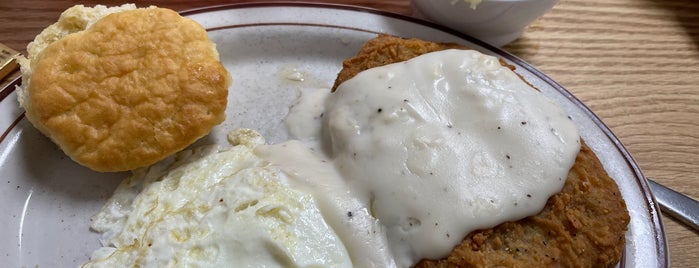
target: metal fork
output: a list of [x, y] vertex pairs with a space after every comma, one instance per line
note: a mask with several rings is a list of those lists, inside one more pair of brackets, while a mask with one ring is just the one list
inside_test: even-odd
[[699, 231], [699, 202], [685, 195], [664, 186], [648, 178], [649, 185], [656, 200], [660, 205], [662, 211], [696, 230]]

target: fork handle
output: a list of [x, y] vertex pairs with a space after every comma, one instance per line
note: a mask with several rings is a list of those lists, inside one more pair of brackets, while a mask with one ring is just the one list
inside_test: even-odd
[[653, 181], [648, 179], [649, 184], [657, 202], [660, 204], [661, 210], [676, 219], [693, 228], [699, 232], [699, 202], [693, 199]]

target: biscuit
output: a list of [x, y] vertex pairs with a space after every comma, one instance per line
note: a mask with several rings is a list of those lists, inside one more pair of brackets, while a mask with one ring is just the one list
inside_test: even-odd
[[[216, 125], [224, 121], [230, 76], [219, 60], [215, 45], [208, 39], [207, 32], [197, 23], [169, 9], [155, 8], [135, 9], [121, 6], [115, 13], [102, 12], [95, 22], [85, 23], [90, 19], [72, 19], [73, 23], [63, 23], [82, 30], [57, 31], [53, 29], [48, 36], [38, 37], [30, 47], [29, 59], [21, 60], [25, 84], [18, 94], [20, 104], [25, 108], [27, 117], [31, 123], [52, 140], [73, 160], [96, 171], [106, 172], [131, 170], [150, 165], [182, 149], [208, 133]], [[81, 10], [80, 14], [93, 14]], [[35, 48], [38, 43], [43, 49]]]
[[[583, 142], [574, 164], [560, 193], [553, 195], [539, 214], [513, 222], [506, 222], [492, 228], [471, 232], [445, 258], [437, 260], [421, 260], [415, 267], [613, 267], [620, 261], [625, 242], [625, 235], [630, 218], [624, 201], [617, 185], [607, 174], [599, 160], [588, 146]], [[335, 83], [333, 90], [343, 82], [353, 77], [360, 72], [367, 69], [410, 59], [425, 53], [454, 48], [463, 49], [469, 48], [455, 44], [434, 43], [417, 39], [404, 39], [384, 34], [365, 43], [355, 57], [345, 60]], [[503, 66], [514, 68], [501, 60]]]

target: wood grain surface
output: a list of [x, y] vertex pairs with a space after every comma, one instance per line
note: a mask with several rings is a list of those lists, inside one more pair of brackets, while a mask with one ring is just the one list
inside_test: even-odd
[[[699, 198], [699, 1], [687, 0], [660, 1], [654, 0], [562, 0], [554, 9], [532, 24], [521, 38], [504, 48], [535, 66], [564, 86], [591, 108], [612, 130], [631, 153], [646, 176], [695, 198]], [[45, 27], [55, 21], [64, 9], [78, 3], [73, 1], [2, 0], [0, 4], [0, 41], [18, 51], [26, 52], [26, 45]], [[699, 234], [671, 218], [663, 217], [673, 267], [699, 267]], [[329, 2], [359, 5], [409, 15], [413, 14], [409, 0], [388, 0], [368, 1], [336, 0]], [[135, 1], [140, 6], [152, 4], [177, 10], [234, 2], [209, 0], [197, 1], [179, 0], [163, 1]], [[122, 2], [110, 1], [79, 1], [87, 5], [101, 4], [114, 5]]]

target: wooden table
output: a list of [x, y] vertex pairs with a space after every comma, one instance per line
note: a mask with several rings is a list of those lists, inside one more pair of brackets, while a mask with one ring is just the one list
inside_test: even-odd
[[[653, 0], [562, 0], [554, 9], [532, 25], [519, 40], [504, 48], [534, 65], [572, 92], [593, 110], [609, 126], [635, 158], [646, 176], [695, 198], [699, 198], [699, 1], [689, 0], [658, 1]], [[57, 20], [60, 12], [72, 5], [74, 1], [3, 0], [0, 4], [0, 42], [26, 53], [26, 45], [45, 27]], [[699, 262], [699, 233], [684, 226], [674, 219], [663, 217], [671, 255], [672, 267], [696, 267]], [[360, 5], [408, 15], [413, 13], [408, 0], [381, 0], [377, 1], [335, 0], [330, 2]], [[163, 1], [136, 1], [139, 6], [153, 4], [178, 10], [229, 2], [211, 0], [197, 1], [181, 0]], [[114, 5], [119, 1], [82, 1], [87, 5], [101, 4]]]

